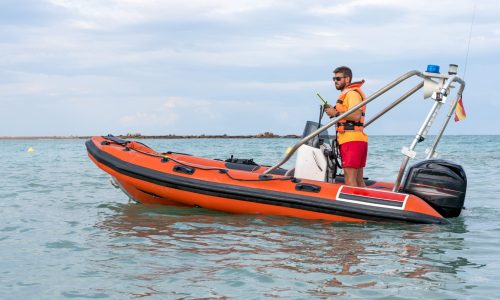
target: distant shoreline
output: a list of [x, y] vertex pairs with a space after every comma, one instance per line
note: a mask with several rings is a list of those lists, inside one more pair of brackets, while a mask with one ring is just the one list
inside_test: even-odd
[[[204, 135], [206, 134], [198, 135], [176, 135], [171, 134], [167, 135], [117, 135], [117, 137], [124, 139], [241, 139], [264, 138], [274, 139], [289, 138], [298, 139], [303, 137], [300, 135], [284, 135], [268, 134], [246, 135]], [[59, 140], [82, 139], [89, 139], [93, 136], [0, 136], [0, 140]], [[407, 134], [405, 135], [370, 135], [373, 136], [414, 136], [411, 134]], [[465, 135], [449, 134], [445, 136], [478, 136], [476, 135]], [[479, 136], [499, 136], [495, 134], [485, 134]], [[336, 136], [330, 135], [330, 139]]]
[[[206, 134], [198, 135], [175, 135], [171, 134], [167, 135], [119, 135], [115, 136], [124, 139], [240, 139], [263, 138], [302, 138], [298, 135], [283, 135], [283, 136], [270, 133], [262, 133], [264, 134], [250, 135], [204, 135]], [[92, 136], [0, 136], [0, 140], [57, 140], [80, 139], [90, 139]]]

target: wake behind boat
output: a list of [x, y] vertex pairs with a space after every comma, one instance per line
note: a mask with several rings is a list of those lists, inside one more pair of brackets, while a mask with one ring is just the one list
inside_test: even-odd
[[[427, 72], [410, 71], [367, 98], [358, 105], [319, 128], [309, 122], [302, 140], [297, 143], [281, 162], [272, 167], [258, 165], [250, 159], [239, 159], [218, 160], [171, 152], [160, 153], [139, 142], [120, 139], [113, 136], [93, 137], [85, 143], [89, 156], [97, 166], [112, 176], [113, 184], [124, 191], [132, 200], [143, 203], [197, 207], [232, 213], [281, 215], [307, 219], [319, 219], [348, 222], [376, 221], [380, 220], [417, 223], [448, 224], [447, 218], [459, 216], [464, 203], [466, 188], [466, 176], [461, 166], [448, 161], [433, 159], [436, 147], [462, 94], [465, 84], [456, 74], [441, 75], [428, 68]], [[424, 86], [424, 93], [434, 102], [428, 115], [410, 146], [403, 149], [404, 158], [395, 183], [366, 180], [366, 188], [345, 186], [342, 177], [337, 175], [333, 155], [328, 142], [326, 130], [344, 117], [362, 106], [367, 104], [405, 80], [415, 75], [424, 80], [366, 123], [370, 124]], [[408, 161], [415, 156], [414, 147], [424, 139], [438, 112], [450, 93], [453, 81], [461, 86], [441, 129], [428, 153], [427, 159], [407, 169]], [[295, 168], [288, 170], [279, 168], [297, 152]]]

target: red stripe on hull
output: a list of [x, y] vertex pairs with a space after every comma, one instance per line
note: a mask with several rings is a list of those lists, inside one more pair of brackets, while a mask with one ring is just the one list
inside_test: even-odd
[[378, 190], [366, 188], [359, 188], [355, 187], [343, 186], [341, 192], [345, 194], [375, 198], [402, 202], [406, 199], [408, 195], [406, 194], [397, 193], [390, 191]]

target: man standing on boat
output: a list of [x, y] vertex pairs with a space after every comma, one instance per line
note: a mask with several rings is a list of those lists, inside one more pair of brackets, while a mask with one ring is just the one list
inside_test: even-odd
[[[337, 123], [337, 139], [340, 149], [340, 154], [344, 171], [345, 180], [345, 184], [351, 186], [364, 187], [366, 186], [363, 179], [363, 170], [366, 164], [368, 144], [368, 136], [363, 132], [364, 127], [365, 105], [363, 107], [353, 112]], [[352, 77], [352, 70], [344, 65], [335, 69], [333, 78], [335, 86], [341, 93], [335, 107], [329, 106], [324, 110], [330, 118], [335, 117], [355, 106], [365, 99], [365, 95], [361, 89], [364, 81], [351, 83]]]

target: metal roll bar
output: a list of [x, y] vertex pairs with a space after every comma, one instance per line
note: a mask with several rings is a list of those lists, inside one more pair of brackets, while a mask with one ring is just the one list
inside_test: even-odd
[[298, 149], [301, 146], [317, 135], [331, 127], [350, 114], [365, 105], [371, 102], [380, 96], [396, 86], [402, 82], [414, 76], [418, 76], [424, 78], [424, 76], [422, 72], [415, 70], [406, 73], [368, 97], [363, 101], [358, 104], [347, 111], [334, 118], [324, 125], [318, 129], [311, 133], [295, 144], [282, 160], [277, 164], [266, 170], [263, 174], [267, 174], [275, 170], [281, 166], [289, 160]]
[[[445, 103], [452, 83], [456, 82], [460, 84], [456, 98], [452, 104], [443, 124], [438, 133], [427, 155], [427, 159], [432, 158], [435, 152], [437, 146], [461, 97], [466, 84], [461, 78], [456, 75], [444, 75], [437, 73], [420, 72], [414, 69], [401, 76], [371, 95], [364, 100], [347, 111], [332, 119], [327, 123], [305, 137], [295, 144], [282, 160], [277, 164], [267, 169], [263, 174], [267, 174], [275, 170], [287, 162], [300, 147], [319, 134], [336, 124], [350, 114], [371, 102], [380, 96], [404, 81], [414, 76], [418, 76], [424, 79], [424, 80], [408, 91], [399, 98], [377, 114], [371, 119], [365, 123], [365, 127], [371, 124], [383, 115], [401, 103], [425, 85], [426, 79], [435, 78], [440, 78], [442, 87], [435, 91], [431, 97], [434, 101], [434, 104], [409, 147], [403, 147], [402, 152], [405, 156], [401, 164], [393, 190], [399, 191], [401, 182], [408, 163], [410, 159], [415, 157], [416, 153], [414, 150], [417, 144], [423, 141], [436, 117], [443, 103]], [[457, 74], [451, 72], [448, 74]]]
[[415, 93], [417, 91], [424, 86], [424, 82], [423, 81], [417, 85], [404, 94], [403, 95], [380, 112], [371, 119], [365, 123], [364, 127], [368, 126], [379, 118], [386, 113], [391, 110], [399, 104]]

